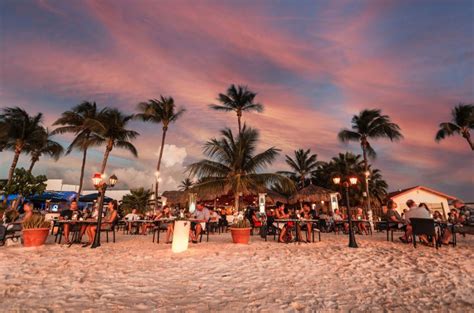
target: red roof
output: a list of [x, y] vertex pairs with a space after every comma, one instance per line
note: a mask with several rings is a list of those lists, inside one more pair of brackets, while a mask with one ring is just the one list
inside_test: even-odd
[[401, 195], [409, 192], [415, 190], [422, 190], [445, 198], [449, 200], [454, 200], [458, 198], [443, 193], [427, 187], [423, 186], [415, 186], [413, 187], [412, 187], [390, 193], [386, 196], [390, 199], [392, 199]]

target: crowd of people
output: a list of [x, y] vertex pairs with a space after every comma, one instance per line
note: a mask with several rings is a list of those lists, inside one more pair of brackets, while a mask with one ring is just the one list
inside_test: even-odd
[[[399, 214], [397, 210], [397, 204], [393, 200], [389, 200], [387, 206], [386, 221], [394, 223], [397, 228], [404, 231], [404, 235], [398, 239], [405, 243], [410, 242], [412, 238], [413, 230], [410, 219], [412, 218], [433, 219], [436, 224], [436, 229], [438, 234], [436, 240], [446, 245], [448, 245], [453, 234], [453, 230], [458, 233], [467, 234], [474, 234], [474, 209], [467, 206], [460, 200], [456, 200], [452, 203], [453, 207], [448, 214], [447, 218], [444, 218], [440, 211], [431, 211], [426, 203], [421, 203], [418, 205], [411, 199], [406, 202], [407, 208], [403, 210], [403, 214]], [[419, 238], [424, 244], [429, 244], [429, 239], [423, 235]], [[452, 228], [447, 226], [452, 224]]]
[[[278, 242], [288, 242], [296, 239], [303, 242], [309, 242], [314, 228], [327, 232], [334, 231], [348, 232], [349, 228], [347, 212], [346, 208], [333, 210], [316, 209], [308, 203], [304, 203], [299, 207], [286, 207], [284, 203], [277, 202], [275, 208], [267, 208], [264, 214], [253, 207], [248, 207], [245, 214], [252, 227], [260, 230], [260, 235], [278, 234]], [[137, 209], [133, 209], [122, 217], [119, 216], [117, 201], [112, 201], [107, 204], [102, 221], [101, 229], [112, 229], [121, 220], [125, 222], [125, 226], [129, 234], [147, 234], [150, 229], [156, 227], [155, 221], [160, 221], [160, 227], [166, 231], [166, 243], [171, 243], [174, 229], [174, 219], [178, 217], [191, 219], [191, 228], [189, 236], [189, 240], [194, 243], [198, 242], [202, 233], [206, 231], [229, 226], [237, 213], [224, 208], [216, 209], [198, 203], [193, 213], [170, 209], [168, 205], [157, 211], [151, 211], [141, 214]], [[452, 204], [453, 208], [448, 213], [446, 218], [437, 210], [431, 211], [425, 203], [416, 204], [414, 200], [408, 200], [405, 208], [400, 215], [396, 202], [388, 200], [383, 219], [389, 222], [391, 226], [399, 229], [405, 233], [399, 237], [400, 241], [406, 243], [411, 241], [413, 229], [410, 220], [412, 218], [431, 218], [435, 221], [439, 236], [438, 241], [448, 245], [454, 232], [474, 234], [474, 209], [467, 206], [460, 200], [455, 200]], [[0, 233], [20, 231], [22, 223], [33, 215], [33, 203], [25, 202], [20, 212], [16, 210], [8, 210], [3, 217], [3, 223], [0, 227]], [[87, 241], [83, 244], [84, 248], [92, 244], [97, 230], [97, 225], [92, 223], [62, 223], [62, 229], [66, 244], [71, 244], [70, 235], [72, 230], [79, 233], [79, 241], [87, 234]], [[77, 201], [73, 200], [67, 209], [60, 212], [59, 220], [96, 220], [98, 216], [98, 208], [79, 210]], [[363, 209], [359, 207], [354, 209], [351, 216], [355, 231], [361, 234], [368, 234], [371, 229]], [[429, 239], [425, 236], [419, 236], [422, 242], [429, 244]], [[285, 222], [279, 222], [279, 220], [290, 220]]]

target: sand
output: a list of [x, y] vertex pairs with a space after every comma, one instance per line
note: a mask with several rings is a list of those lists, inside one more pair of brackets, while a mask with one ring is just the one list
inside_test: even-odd
[[49, 244], [40, 248], [0, 247], [0, 311], [38, 311], [59, 312], [68, 311], [105, 312], [112, 311], [205, 312], [209, 311], [240, 312], [246, 311], [275, 312], [317, 311], [321, 312], [370, 311], [402, 312], [409, 311], [472, 311], [474, 306], [474, 253], [474, 237], [460, 238], [457, 247], [442, 247], [439, 251], [422, 245], [415, 249], [410, 245], [385, 241], [385, 233], [357, 237], [360, 249], [347, 248], [347, 236], [322, 233], [322, 242], [311, 244], [279, 244], [272, 240], [265, 242], [255, 235], [250, 245], [231, 244], [230, 234], [211, 235], [210, 242], [190, 246], [189, 250], [180, 254], [172, 254], [170, 245], [151, 243], [151, 236], [133, 236], [118, 234], [117, 243], [104, 244], [95, 250], [75, 245], [69, 248], [63, 245]]

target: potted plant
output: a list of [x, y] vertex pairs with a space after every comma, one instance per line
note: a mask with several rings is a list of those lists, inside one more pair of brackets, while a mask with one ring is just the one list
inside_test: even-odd
[[45, 221], [45, 216], [39, 213], [34, 213], [33, 215], [22, 223], [23, 245], [26, 247], [34, 247], [43, 245], [45, 243], [49, 233], [50, 227], [50, 222]]
[[250, 239], [251, 226], [250, 222], [246, 219], [244, 218], [240, 218], [242, 219], [237, 219], [237, 221], [232, 224], [230, 228], [232, 237], [234, 243], [248, 244]]

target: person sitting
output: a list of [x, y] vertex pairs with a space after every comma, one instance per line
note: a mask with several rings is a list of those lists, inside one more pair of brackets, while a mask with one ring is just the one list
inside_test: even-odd
[[[454, 207], [451, 211], [451, 217], [449, 221], [453, 226], [455, 232], [463, 234], [474, 234], [474, 209], [469, 207], [464, 204], [461, 200], [458, 199], [453, 202]], [[452, 230], [447, 228], [444, 233], [441, 242], [446, 245], [448, 244], [452, 236]]]
[[444, 220], [443, 217], [439, 211], [435, 211], [433, 214], [433, 219], [438, 222], [442, 222]]
[[250, 220], [254, 228], [258, 228], [262, 226], [262, 222], [257, 215], [257, 212], [254, 208], [251, 212], [251, 218]]
[[[127, 224], [127, 228], [129, 233], [132, 233], [132, 227], [134, 227], [136, 223], [134, 223], [132, 222], [140, 219], [140, 215], [137, 214], [137, 209], [131, 209], [133, 210], [129, 213], [125, 215], [123, 219], [125, 220]], [[138, 229], [137, 230], [138, 232]]]
[[[82, 217], [82, 213], [78, 210], [78, 204], [76, 200], [72, 200], [70, 204], [69, 209], [66, 209], [60, 212], [59, 220], [78, 220]], [[68, 223], [64, 223], [63, 226], [64, 235], [65, 239], [65, 244], [70, 245], [71, 243], [69, 239], [69, 234], [70, 236], [71, 228], [75, 225]]]
[[[304, 203], [302, 208], [300, 212], [300, 218], [304, 220], [312, 220], [314, 215], [314, 210], [312, 210], [308, 203]], [[307, 222], [301, 225], [301, 230], [306, 230], [306, 241], [309, 242], [311, 241], [311, 237], [313, 226], [313, 222]], [[301, 238], [301, 233], [300, 236]]]
[[[117, 207], [118, 209], [118, 202], [116, 200], [110, 201], [107, 206], [107, 211], [106, 215], [102, 221], [101, 228], [101, 230], [104, 230], [112, 228], [117, 220], [118, 216]], [[88, 242], [82, 245], [84, 246], [81, 247], [86, 247], [92, 244], [94, 240], [96, 232], [97, 232], [97, 225], [89, 225], [86, 230], [88, 235]]]
[[[278, 202], [276, 203], [275, 216], [274, 214], [275, 219], [288, 219], [289, 215], [287, 211], [285, 213], [285, 206], [282, 202]], [[280, 232], [278, 242], [284, 242], [284, 236], [286, 235], [287, 229], [287, 224], [285, 223], [280, 223], [274, 222], [273, 225], [274, 226], [280, 229]]]
[[364, 233], [367, 235], [368, 235], [368, 231], [365, 223], [364, 220], [366, 220], [365, 216], [363, 212], [363, 209], [359, 207], [358, 209], [357, 207], [356, 213], [354, 217], [355, 222], [356, 220], [358, 230], [361, 234]]
[[193, 243], [197, 243], [197, 239], [198, 239], [202, 231], [206, 229], [206, 223], [209, 221], [210, 217], [210, 211], [201, 204], [198, 204], [195, 211], [192, 215], [192, 217], [196, 220], [191, 222], [190, 238]]
[[[415, 202], [411, 199], [406, 202], [406, 203], [409, 209], [406, 213], [405, 217], [406, 219], [407, 224], [406, 231], [406, 239], [410, 238], [412, 235], [412, 228], [410, 220], [412, 218], [418, 218], [431, 219], [431, 215], [430, 213], [425, 207], [421, 206], [417, 206]], [[421, 235], [420, 238], [421, 241], [426, 244], [428, 243], [427, 237], [425, 235]]]
[[161, 225], [166, 228], [167, 233], [166, 236], [166, 243], [169, 244], [172, 242], [171, 240], [174, 230], [174, 222], [172, 219], [174, 218], [171, 211], [170, 207], [166, 205], [167, 206], [164, 206], [162, 211], [157, 214], [154, 219], [155, 221], [162, 220], [163, 220]]
[[[390, 223], [395, 224], [397, 229], [405, 231], [406, 229], [406, 220], [402, 217], [400, 215], [396, 209], [398, 204], [391, 199], [387, 202], [387, 212], [386, 216], [388, 224], [387, 227], [390, 228]], [[399, 240], [407, 244], [408, 240], [408, 239], [406, 235], [399, 237]]]
[[17, 210], [12, 208], [4, 212], [3, 220], [4, 224], [0, 226], [0, 242], [4, 243], [5, 237], [9, 234], [11, 234], [22, 230], [22, 223], [29, 219], [33, 214], [33, 202], [25, 202], [23, 206], [23, 214], [19, 214]]

